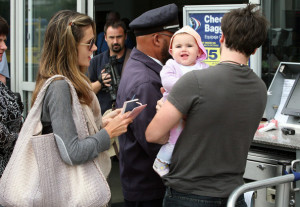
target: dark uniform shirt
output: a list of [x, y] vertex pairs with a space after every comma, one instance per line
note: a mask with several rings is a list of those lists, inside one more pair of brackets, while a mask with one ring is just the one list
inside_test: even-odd
[[127, 132], [119, 137], [120, 149], [120, 172], [124, 198], [130, 201], [143, 201], [163, 198], [165, 190], [165, 188], [160, 177], [155, 173], [152, 167], [157, 154], [160, 148], [160, 145], [147, 142], [145, 138], [145, 131], [148, 125], [156, 113], [156, 103], [162, 96], [160, 89], [162, 87], [159, 73], [163, 67], [146, 55], [135, 48], [132, 51], [124, 69], [125, 73], [123, 74], [119, 87], [117, 99], [117, 108], [122, 107], [124, 101], [132, 99], [133, 96], [139, 99], [141, 103], [148, 105], [136, 118], [129, 126]]

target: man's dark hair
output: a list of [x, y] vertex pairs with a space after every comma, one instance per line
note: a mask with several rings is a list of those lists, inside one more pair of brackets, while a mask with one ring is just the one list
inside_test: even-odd
[[257, 6], [253, 4], [249, 4], [244, 8], [236, 9], [232, 10], [224, 15], [222, 19], [221, 26], [222, 31], [225, 38], [226, 47], [244, 54], [248, 57], [255, 51], [255, 49], [260, 47], [263, 43], [267, 37], [268, 25], [269, 24], [266, 18], [262, 15], [260, 11]]
[[106, 23], [104, 27], [104, 32], [105, 36], [108, 28], [108, 27], [112, 26], [110, 27], [117, 29], [115, 28], [122, 27], [124, 31], [125, 36], [126, 34], [126, 26], [124, 22], [120, 20], [116, 20], [118, 21], [111, 21]]
[[118, 12], [114, 11], [111, 11], [107, 13], [106, 16], [106, 22], [111, 21], [121, 20], [120, 19], [120, 14]]
[[9, 31], [9, 27], [7, 22], [4, 18], [0, 16], [0, 35], [4, 35], [7, 36]]

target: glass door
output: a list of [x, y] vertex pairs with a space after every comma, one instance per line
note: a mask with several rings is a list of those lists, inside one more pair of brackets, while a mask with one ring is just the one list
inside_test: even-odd
[[263, 0], [262, 5], [263, 11], [270, 23], [270, 26], [267, 39], [263, 45], [262, 50], [262, 78], [265, 82], [268, 87], [269, 87], [273, 79], [278, 67], [281, 62], [299, 62], [300, 58], [300, 26], [299, 22], [300, 18], [300, 0]]
[[13, 11], [15, 16], [15, 30], [13, 29], [15, 43], [14, 53], [13, 57], [15, 62], [14, 68], [15, 74], [15, 80], [12, 84], [15, 90], [21, 93], [25, 108], [24, 114], [26, 116], [31, 105], [31, 98], [35, 85], [42, 47], [43, 47], [44, 36], [48, 23], [51, 18], [57, 11], [66, 9], [71, 10], [76, 10], [79, 12], [88, 14], [93, 18], [93, 0], [63, 0], [59, 1], [55, 0], [22, 0], [24, 1], [15, 0], [10, 2], [14, 7], [15, 11]]

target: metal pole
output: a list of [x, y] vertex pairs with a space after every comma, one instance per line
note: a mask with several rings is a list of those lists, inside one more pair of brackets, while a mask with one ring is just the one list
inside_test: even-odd
[[276, 185], [288, 182], [290, 182], [294, 181], [295, 177], [293, 174], [287, 174], [289, 175], [280, 176], [268, 179], [257, 181], [245, 184], [235, 189], [230, 195], [227, 203], [227, 207], [234, 207], [237, 200], [240, 195], [245, 192], [252, 190], [256, 190], [258, 189]]
[[[284, 183], [276, 186], [276, 190], [275, 205], [277, 207], [288, 207], [289, 205], [290, 198], [289, 196], [291, 188], [291, 183]], [[279, 160], [278, 163], [277, 170], [277, 174], [280, 175], [285, 175], [285, 172], [289, 172], [291, 163], [290, 161], [283, 160]]]

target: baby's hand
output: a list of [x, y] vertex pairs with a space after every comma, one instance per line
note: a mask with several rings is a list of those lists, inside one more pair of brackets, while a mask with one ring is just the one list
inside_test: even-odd
[[[161, 108], [164, 102], [163, 98], [164, 100], [164, 97], [161, 98], [161, 99], [157, 101], [156, 110], [158, 112], [160, 108]], [[165, 91], [165, 90], [162, 86], [160, 89], [160, 90], [163, 95]]]
[[162, 106], [164, 104], [163, 99], [162, 97], [161, 99], [157, 101], [156, 109], [157, 113]]
[[165, 90], [162, 86], [160, 89], [160, 90], [162, 94], [166, 91]]

